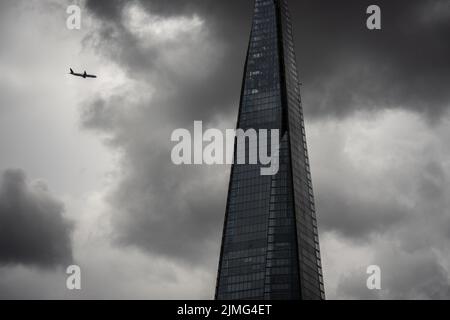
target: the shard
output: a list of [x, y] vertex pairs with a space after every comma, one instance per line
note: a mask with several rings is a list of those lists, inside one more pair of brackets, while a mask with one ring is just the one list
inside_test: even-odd
[[261, 175], [261, 165], [233, 164], [231, 171], [217, 280], [215, 298], [222, 300], [247, 299], [325, 299], [315, 208], [300, 92], [300, 87], [294, 50], [292, 24], [286, 0], [256, 0], [250, 40], [245, 65], [237, 125], [238, 129], [278, 129], [280, 134], [279, 171], [274, 175]]

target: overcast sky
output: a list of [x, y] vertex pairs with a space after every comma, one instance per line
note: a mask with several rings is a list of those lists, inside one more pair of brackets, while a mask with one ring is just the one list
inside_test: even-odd
[[[193, 120], [203, 120], [205, 128], [235, 128], [243, 68], [251, 24], [253, 1], [234, 0], [108, 1], [6, 0], [0, 2], [0, 248], [0, 298], [65, 298], [209, 299], [213, 298], [230, 166], [174, 166], [170, 159], [172, 131], [178, 128], [193, 129]], [[298, 0], [290, 2], [298, 61], [317, 208], [326, 293], [328, 299], [450, 299], [450, 95], [450, 2], [446, 0], [393, 0], [364, 1]], [[82, 272], [82, 291], [67, 291], [65, 269], [70, 264], [80, 265]], [[366, 27], [366, 8], [376, 2], [382, 9], [382, 31], [369, 31]], [[66, 6], [75, 3], [82, 8], [82, 30], [66, 29]], [[373, 264], [382, 267], [382, 290], [368, 291], [366, 268]], [[88, 81], [68, 75], [69, 68], [99, 75], [98, 79]]]

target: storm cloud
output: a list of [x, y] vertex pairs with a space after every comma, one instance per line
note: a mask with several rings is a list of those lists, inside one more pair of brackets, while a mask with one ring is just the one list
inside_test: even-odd
[[[66, 2], [48, 0], [37, 3], [24, 1], [0, 2], [0, 29], [6, 49], [0, 53], [0, 65], [4, 76], [0, 81], [0, 168], [22, 167], [32, 176], [43, 176], [60, 196], [56, 197], [41, 183], [28, 181], [23, 171], [9, 170], [2, 175], [0, 187], [0, 297], [5, 298], [209, 298], [213, 296], [229, 176], [228, 166], [176, 166], [170, 161], [172, 131], [179, 128], [193, 129], [193, 120], [202, 120], [205, 128], [229, 129], [235, 127], [244, 63], [251, 25], [253, 1], [231, 0], [142, 0], [78, 1], [82, 9], [82, 31], [66, 30]], [[383, 30], [369, 31], [366, 27], [368, 0], [305, 0], [289, 2], [293, 22], [319, 226], [326, 292], [329, 299], [449, 299], [450, 250], [449, 184], [450, 180], [450, 89], [450, 45], [450, 6], [447, 0], [380, 0]], [[83, 291], [72, 295], [64, 291], [65, 274], [52, 268], [76, 260], [83, 269]], [[366, 286], [366, 266], [378, 264], [382, 272], [382, 291], [369, 291]], [[91, 83], [65, 75], [68, 64], [94, 72], [100, 77]]]
[[[446, 0], [424, 1], [377, 1], [382, 11], [382, 31], [368, 31], [365, 23], [367, 16], [366, 9], [373, 2], [351, 0], [344, 3], [325, 1], [290, 1], [300, 73], [304, 88], [303, 96], [306, 113], [317, 117], [344, 116], [357, 110], [377, 110], [381, 108], [403, 108], [419, 112], [432, 119], [437, 119], [448, 110], [450, 94], [448, 88], [450, 80], [450, 45], [447, 40], [450, 29], [450, 6]], [[204, 20], [214, 46], [222, 51], [222, 56], [203, 61], [203, 68], [211, 71], [205, 75], [202, 69], [197, 70], [205, 78], [192, 80], [189, 76], [197, 74], [174, 74], [166, 70], [160, 73], [160, 81], [168, 79], [178, 89], [176, 101], [184, 104], [180, 114], [186, 116], [183, 110], [190, 110], [189, 115], [207, 117], [223, 112], [233, 112], [239, 85], [250, 26], [252, 1], [170, 1], [138, 1], [140, 7], [148, 13], [164, 17], [190, 16], [196, 14]], [[124, 13], [129, 5], [126, 1], [111, 1], [106, 4], [101, 1], [89, 0], [86, 6], [106, 23], [101, 35], [120, 45], [105, 50], [111, 54], [136, 77], [158, 66], [156, 56], [166, 54], [170, 48], [159, 47], [150, 49], [142, 47], [142, 42], [126, 29]], [[206, 46], [212, 42], [203, 42], [199, 48]], [[205, 91], [204, 83], [210, 84]]]
[[[366, 298], [399, 299], [441, 299], [449, 297], [448, 285], [450, 280], [448, 252], [450, 218], [449, 214], [450, 172], [450, 150], [447, 143], [450, 133], [449, 118], [434, 126], [429, 126], [419, 114], [403, 110], [384, 112], [373, 119], [363, 115], [358, 115], [339, 122], [328, 121], [313, 125], [309, 132], [312, 146], [311, 162], [315, 164], [314, 177], [317, 205], [320, 218], [319, 223], [324, 241], [322, 245], [327, 277], [331, 281], [336, 280], [335, 297], [358, 299]], [[382, 291], [369, 291], [366, 286], [366, 268], [370, 265], [379, 265], [382, 271]], [[435, 270], [429, 277], [426, 270]], [[341, 254], [345, 254], [345, 263]]]
[[64, 209], [63, 204], [53, 196], [43, 182], [37, 182], [30, 184], [27, 180], [24, 172], [20, 170], [8, 170], [2, 173], [0, 180], [0, 265], [7, 265], [16, 264], [48, 268], [66, 264], [72, 262], [71, 232], [74, 225], [63, 217]]

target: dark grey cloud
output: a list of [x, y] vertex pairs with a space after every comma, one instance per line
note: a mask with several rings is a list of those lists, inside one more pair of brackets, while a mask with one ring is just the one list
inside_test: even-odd
[[321, 224], [320, 226], [323, 231], [337, 231], [344, 236], [349, 238], [368, 241], [375, 234], [383, 233], [395, 227], [404, 221], [408, 214], [408, 209], [394, 197], [383, 197], [383, 202], [380, 201], [380, 197], [370, 198], [365, 198], [355, 193], [348, 193], [326, 188], [324, 189], [320, 188], [321, 195], [318, 199], [318, 205], [321, 210]]
[[[123, 155], [121, 180], [115, 189], [109, 194], [108, 199], [112, 206], [112, 221], [115, 229], [114, 238], [116, 244], [137, 246], [151, 253], [157, 254], [190, 263], [201, 263], [214, 264], [217, 249], [219, 245], [218, 238], [221, 228], [226, 198], [228, 171], [223, 167], [187, 166], [178, 167], [172, 164], [170, 157], [172, 145], [169, 139], [174, 126], [172, 122], [158, 123], [161, 112], [155, 120], [151, 111], [144, 106], [146, 100], [137, 104], [131, 104], [132, 109], [123, 107], [128, 101], [118, 97], [112, 97], [107, 100], [98, 99], [85, 105], [82, 119], [85, 128], [108, 133], [107, 144], [113, 148], [121, 151]], [[149, 126], [156, 131], [148, 136]]]
[[[132, 244], [156, 254], [164, 255], [176, 260], [181, 260], [196, 264], [209, 263], [214, 264], [215, 251], [219, 245], [218, 238], [223, 218], [227, 191], [225, 181], [222, 177], [209, 181], [205, 179], [205, 175], [217, 176], [217, 170], [188, 169], [183, 167], [173, 168], [157, 165], [147, 165], [141, 162], [141, 166], [135, 168], [136, 172], [129, 176], [121, 183], [120, 187], [112, 196], [113, 203], [117, 206], [118, 211], [114, 217], [117, 234], [117, 239], [120, 244]], [[152, 184], [147, 183], [152, 180]]]
[[49, 267], [70, 263], [72, 259], [71, 235], [72, 224], [63, 217], [64, 205], [50, 193], [44, 183], [40, 182], [29, 184], [23, 171], [19, 170], [7, 170], [1, 175], [0, 182], [0, 265], [14, 265], [18, 264], [30, 266]]
[[434, 14], [434, 5], [440, 1], [376, 1], [382, 11], [382, 31], [367, 31], [365, 24], [365, 9], [374, 1], [346, 1], [346, 3], [323, 1], [299, 1], [294, 11], [296, 20], [298, 58], [305, 83], [304, 92], [305, 108], [317, 116], [326, 116], [333, 115], [344, 116], [355, 110], [376, 110], [380, 108], [400, 108], [420, 112], [431, 118], [437, 118], [448, 110], [450, 98], [449, 92], [446, 88], [450, 75], [450, 64], [447, 58], [450, 52], [450, 44], [445, 40], [450, 35], [450, 8], [448, 2], [441, 7], [446, 12], [448, 18], [437, 23], [426, 20]]
[[[344, 116], [356, 110], [374, 110], [380, 108], [403, 108], [420, 112], [433, 119], [439, 118], [449, 107], [450, 94], [448, 88], [450, 81], [450, 45], [447, 40], [450, 33], [450, 10], [448, 2], [439, 0], [419, 1], [389, 1], [383, 0], [376, 2], [382, 9], [382, 31], [368, 31], [365, 26], [367, 7], [373, 2], [352, 0], [342, 3], [323, 0], [309, 1], [290, 1], [295, 33], [298, 60], [304, 87], [303, 98], [306, 112], [317, 117]], [[139, 1], [148, 12], [170, 16], [196, 13], [205, 19], [213, 38], [224, 45], [224, 56], [206, 66], [211, 69], [211, 75], [198, 82], [192, 82], [189, 75], [170, 79], [176, 82], [179, 92], [176, 99], [190, 115], [206, 117], [222, 112], [233, 112], [230, 102], [235, 102], [238, 97], [243, 61], [246, 48], [251, 18], [252, 1], [170, 1]], [[121, 64], [130, 68], [134, 75], [140, 75], [153, 66], [155, 52], [142, 51], [132, 35], [122, 30], [116, 40], [122, 42], [118, 47]], [[88, 0], [87, 5], [97, 17], [108, 22], [104, 31], [122, 27], [122, 14], [126, 1], [102, 1]], [[165, 50], [158, 50], [162, 55]]]
[[[104, 23], [97, 36], [85, 41], [91, 45], [97, 46], [102, 53], [111, 57], [129, 72], [129, 76], [140, 81], [151, 81], [158, 86], [158, 101], [152, 102], [159, 105], [170, 106], [175, 109], [173, 116], [181, 120], [209, 119], [218, 115], [233, 112], [239, 98], [241, 75], [244, 62], [249, 30], [251, 25], [251, 14], [252, 4], [235, 1], [224, 2], [220, 1], [174, 1], [170, 3], [166, 1], [138, 1], [146, 12], [164, 17], [191, 16], [195, 14], [205, 20], [207, 37], [203, 38], [201, 42], [197, 43], [187, 35], [174, 43], [153, 45], [143, 47], [141, 43], [146, 41], [138, 38], [126, 29], [123, 13], [128, 3], [124, 1], [114, 1], [106, 3], [102, 1], [87, 1], [87, 7]], [[188, 72], [177, 71], [176, 65], [170, 66], [161, 61], [165, 56], [183, 45], [196, 45], [198, 50], [207, 50], [208, 46], [217, 47], [219, 52], [211, 52], [211, 56], [205, 53], [202, 67]], [[182, 64], [189, 64], [189, 61], [181, 61]]]
[[[401, 112], [390, 114], [391, 119], [384, 121], [395, 123], [395, 127], [386, 126], [375, 129], [376, 134], [359, 137], [366, 129], [355, 130], [350, 134], [353, 125], [360, 127], [370, 126], [370, 121], [354, 118], [338, 129], [334, 128], [336, 122], [328, 121], [330, 129], [319, 126], [320, 138], [314, 135], [313, 141], [324, 140], [318, 149], [312, 148], [311, 162], [314, 166], [313, 174], [315, 184], [316, 200], [320, 230], [327, 235], [324, 239], [332, 239], [341, 245], [332, 248], [352, 248], [342, 251], [343, 260], [350, 262], [336, 274], [332, 266], [325, 270], [325, 278], [333, 274], [338, 279], [337, 298], [367, 299], [446, 299], [450, 298], [449, 283], [450, 279], [448, 255], [449, 236], [449, 215], [450, 169], [448, 163], [450, 152], [446, 142], [450, 135], [448, 120], [437, 127], [422, 123], [419, 116]], [[368, 290], [366, 286], [366, 267], [372, 263], [382, 268], [382, 291]], [[337, 254], [325, 251], [324, 256]], [[383, 125], [383, 120], [372, 122]], [[348, 139], [354, 139], [349, 144]]]
[[[423, 222], [427, 218], [427, 225], [435, 229], [436, 235], [440, 236], [438, 243], [447, 243], [444, 236], [445, 230], [440, 227], [449, 224], [446, 220], [449, 205], [446, 195], [449, 190], [450, 172], [444, 168], [445, 158], [437, 160], [428, 155], [424, 155], [422, 159], [417, 155], [417, 162], [411, 163], [406, 160], [402, 167], [380, 172], [378, 177], [370, 175], [365, 177], [360, 167], [351, 171], [339, 164], [335, 164], [333, 168], [342, 170], [342, 180], [323, 180], [324, 176], [319, 175], [316, 191], [317, 195], [317, 205], [320, 212], [320, 225], [322, 230], [337, 232], [342, 236], [351, 240], [362, 241], [370, 241], [373, 236], [388, 235], [393, 233], [410, 247], [418, 246], [422, 248], [430, 244], [420, 242], [430, 229], [422, 226], [422, 231], [417, 230], [414, 224]], [[405, 152], [401, 156], [404, 160], [410, 155]], [[339, 157], [343, 155], [334, 154]]]

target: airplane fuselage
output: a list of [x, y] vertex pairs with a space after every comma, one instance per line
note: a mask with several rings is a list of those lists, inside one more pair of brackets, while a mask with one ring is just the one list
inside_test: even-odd
[[74, 70], [70, 69], [70, 73], [71, 75], [81, 77], [85, 79], [88, 78], [96, 78], [98, 77], [94, 75], [90, 75], [85, 72], [83, 73], [76, 73], [72, 71]]
[[77, 76], [85, 78], [96, 78], [96, 76], [94, 75], [86, 75], [77, 73], [73, 73], [74, 76]]

